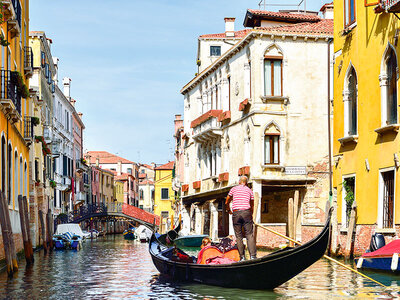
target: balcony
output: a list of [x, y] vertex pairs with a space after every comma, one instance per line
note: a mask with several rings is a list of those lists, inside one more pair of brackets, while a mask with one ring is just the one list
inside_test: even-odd
[[13, 3], [16, 1], [8, 0], [3, 0], [1, 4], [2, 4], [3, 8], [2, 12], [4, 16], [4, 20], [15, 19], [16, 16]]
[[53, 131], [51, 127], [47, 125], [45, 127], [44, 125], [43, 132], [43, 136], [46, 143], [48, 144], [52, 143], [53, 139]]
[[[21, 31], [21, 15], [22, 11], [20, 1], [18, 0], [11, 0], [12, 6], [14, 11], [14, 15], [11, 15], [7, 22], [8, 26], [8, 29], [10, 33], [12, 38], [13, 38], [19, 35]], [[2, 3], [7, 2], [6, 0]]]
[[14, 123], [21, 120], [21, 95], [20, 90], [18, 86], [18, 73], [13, 71], [5, 70], [0, 70], [1, 85], [0, 88], [0, 102], [7, 117]]
[[218, 120], [223, 110], [210, 110], [196, 119], [191, 122], [191, 128], [193, 128], [193, 139], [199, 142], [207, 142], [213, 139], [218, 138], [222, 135], [222, 132], [220, 124]]
[[27, 144], [29, 145], [32, 143], [34, 135], [33, 134], [33, 130], [34, 124], [33, 126], [32, 118], [29, 116], [25, 116], [24, 120], [25, 120], [24, 134], [24, 138]]
[[382, 0], [382, 5], [385, 11], [391, 13], [399, 13], [400, 11], [400, 0], [384, 0], [383, 2]]
[[76, 197], [75, 198], [76, 202], [86, 201], [84, 200], [86, 200], [86, 193], [81, 192], [77, 192], [79, 193], [76, 193]]
[[25, 46], [24, 49], [24, 67], [25, 75], [30, 78], [31, 76], [32, 78], [33, 70], [33, 52], [31, 47]]

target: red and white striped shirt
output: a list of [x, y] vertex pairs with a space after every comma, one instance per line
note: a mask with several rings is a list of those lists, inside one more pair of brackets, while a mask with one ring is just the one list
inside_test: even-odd
[[233, 211], [238, 210], [245, 210], [250, 209], [250, 201], [253, 201], [254, 199], [253, 191], [248, 187], [244, 185], [240, 184], [231, 189], [228, 195], [232, 197], [233, 197], [232, 204], [232, 209]]

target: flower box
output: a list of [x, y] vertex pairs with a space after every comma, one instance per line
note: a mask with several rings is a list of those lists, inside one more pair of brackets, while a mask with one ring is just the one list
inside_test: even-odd
[[247, 97], [246, 99], [239, 104], [239, 111], [243, 111], [250, 105], [249, 100]]
[[219, 182], [227, 182], [229, 179], [229, 173], [227, 172], [223, 173], [220, 173], [218, 179]]
[[187, 192], [189, 189], [189, 184], [186, 184], [182, 185], [182, 189], [181, 187], [182, 192]]
[[193, 188], [196, 189], [200, 189], [201, 185], [201, 181], [196, 181], [194, 182], [193, 183]]
[[221, 121], [226, 121], [231, 119], [231, 112], [229, 111], [225, 111], [221, 113], [218, 119], [218, 121], [223, 122]]
[[239, 167], [238, 174], [239, 176], [246, 175], [244, 176], [249, 176], [250, 174], [250, 166], [245, 166], [240, 168]]

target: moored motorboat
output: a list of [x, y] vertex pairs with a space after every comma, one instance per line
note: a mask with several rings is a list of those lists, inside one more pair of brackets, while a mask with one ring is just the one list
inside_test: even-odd
[[202, 243], [202, 240], [206, 237], [208, 237], [208, 235], [187, 235], [189, 236], [185, 236], [179, 237], [174, 240], [174, 244], [178, 247], [200, 247]]
[[53, 237], [54, 244], [54, 248], [57, 250], [68, 250], [66, 249], [79, 250], [82, 246], [82, 238], [79, 236], [69, 232], [66, 232], [62, 234], [55, 234]]
[[307, 268], [322, 257], [328, 245], [330, 233], [330, 220], [332, 209], [329, 212], [325, 226], [319, 235], [310, 241], [301, 246], [294, 248], [287, 248], [256, 259], [237, 262], [231, 264], [207, 265], [186, 262], [172, 261], [171, 256], [175, 249], [164, 244], [161, 240], [166, 240], [166, 235], [163, 235], [158, 238], [153, 234], [149, 244], [149, 250], [154, 264], [160, 273], [167, 275], [178, 281], [192, 281], [207, 284], [226, 287], [250, 289], [272, 289], [287, 281]]
[[[369, 269], [383, 271], [396, 272], [400, 272], [399, 256], [400, 250], [400, 239], [394, 240], [386, 245], [382, 236], [379, 248], [375, 249], [371, 247], [376, 237], [373, 236], [371, 242], [370, 250], [376, 250], [374, 251], [366, 252], [359, 258], [355, 260], [356, 262], [357, 268]], [[379, 237], [382, 235], [377, 235]]]
[[129, 240], [134, 240], [135, 238], [135, 228], [130, 228], [126, 230], [123, 233], [123, 235], [124, 239]]
[[136, 239], [140, 240], [141, 243], [145, 243], [149, 241], [151, 237], [153, 231], [144, 225], [140, 225], [135, 231], [135, 233]]

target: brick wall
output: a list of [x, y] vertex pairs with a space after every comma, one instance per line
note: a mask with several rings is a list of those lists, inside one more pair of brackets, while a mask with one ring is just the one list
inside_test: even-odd
[[[23, 250], [23, 245], [22, 234], [20, 233], [16, 234], [13, 234], [14, 241], [17, 253]], [[0, 261], [5, 259], [5, 257], [3, 241], [2, 235], [0, 235]]]

